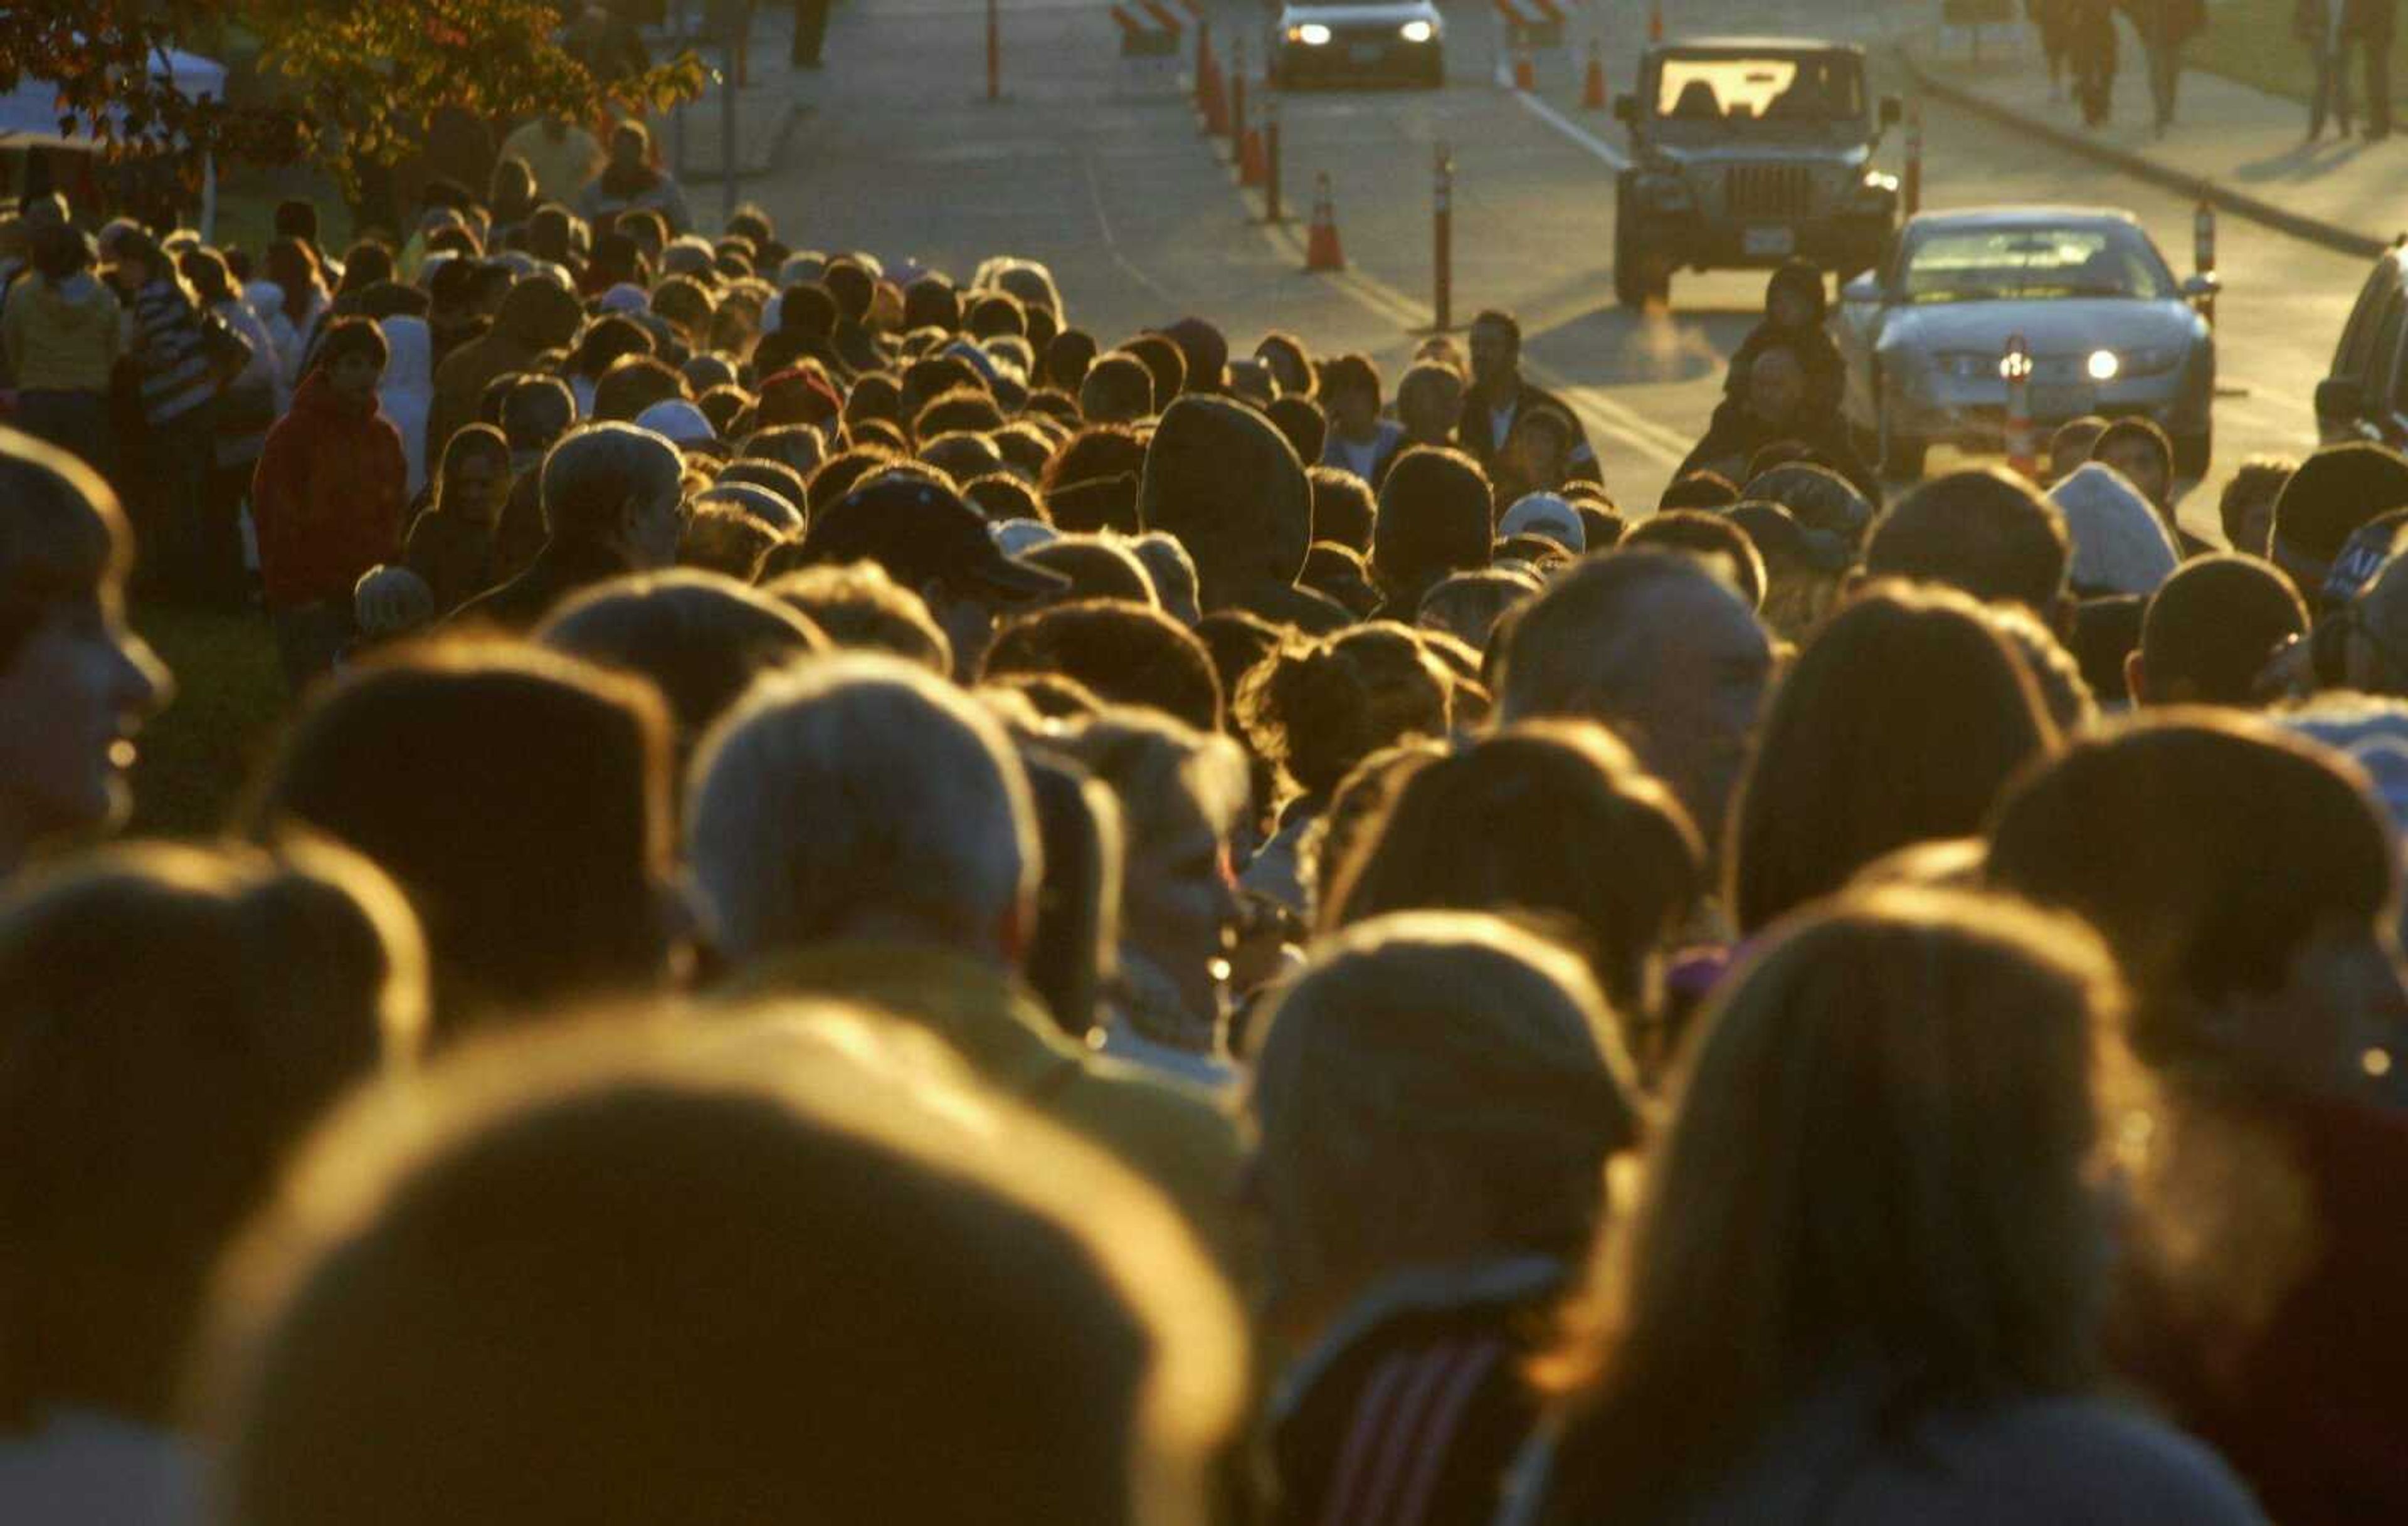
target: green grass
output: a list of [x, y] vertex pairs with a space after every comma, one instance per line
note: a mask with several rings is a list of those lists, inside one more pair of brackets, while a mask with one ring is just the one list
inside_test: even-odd
[[[2291, 7], [2280, 0], [2236, 0], [2229, 4], [2210, 6], [2205, 32], [2190, 43], [2184, 55], [2186, 65], [2228, 78], [2260, 90], [2305, 103], [2313, 96], [2315, 71], [2305, 46], [2290, 35]], [[2396, 115], [2408, 108], [2408, 29], [2400, 30], [2392, 45], [2391, 78]], [[2363, 60], [2354, 51], [2349, 59], [2353, 101], [2363, 117]]]
[[144, 727], [133, 778], [134, 833], [145, 835], [195, 836], [220, 830], [286, 708], [284, 685], [265, 616], [256, 611], [223, 613], [146, 604], [132, 610], [133, 624], [175, 674], [177, 692], [170, 706]]

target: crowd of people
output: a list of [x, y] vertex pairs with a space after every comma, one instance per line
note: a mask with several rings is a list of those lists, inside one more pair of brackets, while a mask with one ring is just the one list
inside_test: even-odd
[[[757, 208], [698, 235], [624, 135], [600, 202], [514, 156], [509, 204], [446, 193], [405, 243], [327, 253], [301, 204], [256, 252], [34, 205], [0, 312], [15, 406], [0, 442], [0, 1518], [12, 1522], [2361, 1522], [2408, 1518], [2408, 1344], [2389, 1305], [2408, 1272], [2408, 1005], [2399, 941], [2408, 720], [2408, 458], [2362, 442], [2247, 464], [2222, 495], [2222, 552], [2182, 531], [2169, 443], [2144, 420], [2083, 420], [2057, 432], [2043, 485], [1981, 467], [1886, 494], [1838, 428], [1820, 278], [1780, 272], [1697, 452], [1657, 503], [1622, 505], [1576, 410], [1525, 378], [1511, 313], [1426, 342], [1403, 374], [1275, 332], [1245, 350], [1197, 317], [1130, 335], [1089, 333], [1042, 264], [1003, 256], [958, 273], [796, 246]], [[128, 597], [263, 610], [293, 707], [217, 840], [111, 844], [142, 720], [215, 676], [167, 673], [128, 625]]]

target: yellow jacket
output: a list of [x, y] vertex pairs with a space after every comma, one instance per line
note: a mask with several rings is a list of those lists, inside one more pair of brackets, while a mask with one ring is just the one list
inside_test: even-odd
[[5, 309], [0, 309], [0, 349], [5, 349], [7, 375], [19, 390], [106, 392], [121, 343], [120, 303], [107, 286], [88, 273], [79, 272], [56, 285], [40, 275], [27, 274], [7, 291]]

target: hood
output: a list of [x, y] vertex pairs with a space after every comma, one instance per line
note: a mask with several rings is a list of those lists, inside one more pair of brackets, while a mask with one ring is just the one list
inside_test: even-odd
[[1656, 138], [1646, 143], [1644, 154], [1674, 165], [1715, 166], [1740, 164], [1800, 164], [1859, 172], [1870, 162], [1870, 147], [1860, 143], [1838, 146], [1832, 140], [1809, 138], [1735, 142], [1724, 141], [1690, 143]]
[[1892, 308], [1881, 333], [1881, 349], [1902, 349], [1928, 355], [1943, 350], [2001, 354], [2011, 335], [2023, 334], [2034, 358], [2083, 355], [2097, 348], [2187, 347], [2193, 338], [2196, 315], [2181, 302], [2123, 298], [2081, 298], [2041, 301], [1986, 301]]
[[9, 293], [9, 302], [26, 301], [39, 322], [54, 331], [81, 332], [116, 321], [117, 304], [106, 287], [87, 271], [78, 271], [57, 284], [37, 276], [21, 280]]
[[1333, 30], [1385, 24], [1398, 25], [1419, 19], [1443, 30], [1443, 19], [1432, 0], [1383, 0], [1370, 4], [1321, 4], [1300, 3], [1284, 5], [1278, 13], [1281, 29], [1313, 22], [1328, 26]]
[[574, 337], [584, 318], [581, 305], [572, 292], [547, 278], [522, 278], [507, 293], [495, 321], [495, 330], [533, 351], [566, 347]]
[[2155, 591], [2180, 565], [2176, 548], [2159, 515], [2122, 474], [2100, 463], [2087, 463], [2053, 487], [2049, 495], [2064, 514], [2073, 547], [2071, 583], [2082, 594], [2147, 595]]
[[402, 394], [418, 395], [432, 392], [431, 333], [425, 320], [408, 315], [396, 315], [379, 321], [389, 347], [389, 360], [379, 388], [380, 395]]
[[1140, 512], [1142, 529], [1166, 531], [1187, 549], [1209, 599], [1255, 582], [1293, 585], [1303, 568], [1310, 544], [1311, 500], [1308, 478], [1293, 447], [1269, 421], [1242, 405], [1218, 396], [1182, 395], [1163, 413], [1148, 448], [1140, 487]]
[[380, 410], [374, 406], [361, 408], [345, 403], [335, 391], [325, 370], [322, 367], [312, 369], [295, 391], [291, 415], [308, 415], [313, 421], [323, 424], [352, 424], [380, 417]]

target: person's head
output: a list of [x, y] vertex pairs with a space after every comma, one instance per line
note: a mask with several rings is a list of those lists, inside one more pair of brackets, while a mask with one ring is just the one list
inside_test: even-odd
[[185, 250], [178, 258], [179, 270], [202, 306], [212, 308], [237, 296], [236, 284], [222, 255], [214, 250], [198, 246]]
[[466, 425], [454, 432], [442, 453], [432, 507], [466, 523], [491, 525], [496, 521], [511, 486], [510, 448], [503, 431], [486, 423]]
[[237, 847], [193, 848], [155, 844], [107, 850], [22, 885], [0, 907], [0, 1313], [12, 1335], [0, 1372], [0, 1414], [14, 1421], [77, 1410], [161, 1427], [174, 1421], [182, 1359], [222, 1244], [266, 1200], [285, 1155], [340, 1092], [414, 1055], [425, 1017], [423, 954], [409, 911], [391, 884], [363, 861], [322, 844], [293, 844], [279, 857]]
[[1244, 755], [1233, 742], [1142, 709], [1108, 709], [1048, 740], [1113, 792], [1122, 822], [1125, 857], [1119, 920], [1123, 966], [1146, 965], [1174, 991], [1185, 1017], [1207, 1034], [1217, 1018], [1219, 977], [1215, 968], [1238, 912], [1227, 870], [1229, 834], [1249, 807], [1249, 777]]
[[1599, 720], [1623, 738], [1645, 767], [1674, 790], [1711, 852], [1716, 849], [1773, 667], [1768, 635], [1740, 596], [1705, 568], [1682, 555], [1622, 550], [1579, 563], [1519, 613], [1507, 637], [1495, 687], [1501, 721], [1560, 717]]
[[2053, 625], [2060, 619], [2071, 563], [2071, 547], [2062, 511], [2020, 478], [1994, 467], [1956, 471], [1928, 480], [1904, 495], [1875, 522], [1865, 548], [1864, 563], [1869, 576], [1935, 583], [1955, 588], [1983, 601], [2019, 603]]
[[624, 172], [643, 169], [649, 161], [651, 147], [650, 135], [640, 121], [627, 118], [614, 127], [609, 136], [608, 151], [610, 167]]
[[34, 846], [50, 839], [108, 829], [122, 819], [130, 800], [123, 777], [134, 759], [133, 733], [173, 694], [169, 674], [125, 621], [122, 592], [134, 558], [133, 534], [109, 487], [80, 460], [26, 435], [0, 427], [0, 879], [5, 879]]
[[2296, 458], [2262, 454], [2246, 459], [2224, 487], [2218, 505], [2220, 525], [2233, 551], [2262, 558], [2270, 556], [2274, 507], [2287, 480], [2300, 464]]
[[834, 658], [763, 680], [707, 737], [695, 762], [689, 797], [689, 854], [725, 951], [739, 963], [849, 936], [930, 943], [1009, 970], [1018, 964], [1030, 927], [1041, 865], [1025, 777], [998, 723], [966, 694], [924, 671], [891, 658], [858, 655]]
[[2052, 434], [2049, 443], [2048, 480], [2052, 483], [2069, 475], [2079, 466], [2093, 459], [2093, 449], [2108, 426], [2108, 420], [2097, 415], [2084, 415], [2059, 425]]
[[359, 317], [339, 318], [326, 325], [311, 355], [310, 371], [322, 373], [333, 394], [349, 407], [371, 410], [376, 406], [378, 383], [381, 379], [390, 351], [382, 332], [373, 321]]
[[1114, 351], [1096, 357], [1084, 372], [1079, 386], [1078, 398], [1082, 416], [1088, 423], [1124, 423], [1149, 416], [1155, 411], [1154, 377], [1140, 359], [1125, 351]]
[[876, 563], [807, 566], [779, 574], [766, 582], [763, 592], [798, 611], [840, 649], [882, 652], [906, 660], [941, 677], [951, 674], [954, 664], [951, 644], [918, 594], [894, 581]]
[[1417, 625], [1451, 634], [1476, 651], [1486, 651], [1492, 635], [1507, 614], [1537, 595], [1542, 586], [1535, 578], [1517, 570], [1492, 569], [1454, 574], [1439, 581], [1424, 595], [1415, 618]]
[[2092, 1383], [2107, 1253], [2093, 1177], [2120, 1128], [2112, 1041], [2116, 1000], [2111, 961], [2081, 926], [2000, 899], [1926, 890], [1860, 891], [1795, 920], [1723, 983], [1702, 1019], [1677, 1110], [1653, 1154], [1633, 1222], [1605, 1243], [1585, 1318], [1553, 1375], [1569, 1412], [1543, 1492], [1550, 1519], [1607, 1519], [1684, 1508], [1748, 1462], [1799, 1399], [1871, 1366], [1914, 1374], [1899, 1423], [1938, 1411], [2083, 1391]]
[[1631, 1024], [1633, 1051], [1661, 1052], [1639, 1032], [1656, 1015], [1657, 955], [1687, 919], [1703, 890], [1704, 849], [1686, 814], [1663, 786], [1639, 769], [1627, 749], [1593, 722], [1544, 721], [1510, 727], [1439, 756], [1404, 761], [1389, 777], [1387, 812], [1356, 838], [1349, 855], [1325, 861], [1321, 926], [1332, 930], [1392, 912], [1419, 908], [1480, 910], [1536, 917], [1545, 931], [1581, 954], [1621, 1017]]
[[718, 574], [746, 584], [757, 581], [770, 554], [783, 543], [780, 534], [753, 514], [726, 501], [697, 500], [691, 507], [681, 533], [676, 564], [681, 567]]
[[1326, 795], [1368, 754], [1412, 735], [1444, 735], [1450, 724], [1453, 683], [1444, 670], [1405, 626], [1385, 621], [1354, 627], [1319, 641], [1292, 643], [1247, 672], [1236, 695], [1236, 713], [1258, 752], [1279, 763], [1292, 790], [1304, 794]]
[[1773, 343], [1761, 348], [1748, 367], [1745, 394], [1749, 410], [1760, 422], [1776, 427], [1787, 425], [1797, 419], [1806, 400], [1807, 374], [1796, 349], [1786, 343]]
[[1409, 368], [1399, 382], [1397, 397], [1398, 415], [1410, 444], [1438, 446], [1450, 445], [1460, 415], [1465, 386], [1462, 373], [1454, 367], [1431, 362], [1420, 362]]
[[1416, 604], [1423, 592], [1448, 574], [1489, 565], [1494, 497], [1485, 475], [1469, 456], [1450, 449], [1415, 446], [1397, 458], [1380, 490], [1371, 539], [1371, 565], [1382, 590], [1391, 597], [1403, 597]]
[[2324, 447], [2310, 454], [2288, 478], [2277, 494], [2272, 516], [2270, 555], [2308, 598], [2315, 599], [2352, 535], [2367, 522], [2393, 509], [2408, 506], [2408, 459], [2385, 446], [2360, 441]]
[[1485, 396], [1494, 399], [1509, 394], [1520, 382], [1521, 327], [1515, 318], [1505, 311], [1491, 309], [1477, 314], [1470, 329], [1469, 351], [1473, 385]]
[[567, 384], [556, 377], [529, 374], [517, 378], [503, 394], [500, 426], [513, 453], [539, 453], [550, 449], [577, 420], [575, 394]]
[[985, 655], [982, 672], [988, 679], [1016, 674], [1057, 673], [1074, 680], [1116, 705], [1147, 707], [1205, 734], [1222, 730], [1223, 693], [1208, 652], [1193, 633], [1158, 610], [1123, 601], [1092, 599], [1064, 604], [1028, 615], [1002, 627]]
[[313, 200], [295, 197], [280, 201], [275, 208], [272, 217], [272, 233], [277, 239], [292, 238], [314, 246], [321, 237], [321, 223], [318, 209]]
[[1621, 539], [1621, 550], [1655, 549], [1690, 557], [1730, 586], [1752, 608], [1761, 608], [1768, 578], [1763, 558], [1745, 531], [1727, 515], [1698, 509], [1664, 509], [1637, 524]]
[[591, 588], [554, 610], [532, 636], [538, 645], [648, 680], [667, 704], [681, 760], [760, 674], [833, 649], [828, 640], [794, 608], [729, 578], [695, 570], [681, 569], [611, 581]]
[[1772, 503], [1785, 509], [1810, 535], [1828, 537], [1831, 546], [1852, 557], [1859, 551], [1875, 517], [1874, 506], [1848, 480], [1830, 468], [1807, 462], [1790, 462], [1750, 478], [1742, 491], [1742, 500]]
[[1203, 605], [1210, 609], [1263, 584], [1292, 585], [1302, 569], [1311, 543], [1311, 492], [1302, 463], [1284, 436], [1257, 412], [1225, 397], [1180, 397], [1168, 406], [1149, 440], [1139, 490], [1141, 528], [1170, 534], [1187, 549], [1198, 570]]
[[1807, 645], [1770, 702], [1735, 809], [1726, 867], [1728, 906], [1743, 935], [1754, 935], [1797, 907], [1839, 891], [1866, 864], [1912, 843], [1977, 834], [2011, 778], [2057, 749], [2058, 737], [2024, 667], [1968, 597], [1893, 584], [1869, 591], [1833, 617]]
[[1369, 485], [1351, 471], [1337, 466], [1314, 465], [1308, 470], [1312, 507], [1312, 537], [1315, 542], [1333, 542], [1367, 555], [1370, 551], [1376, 517], [1376, 498]]
[[684, 517], [681, 460], [676, 448], [659, 435], [621, 421], [585, 424], [564, 436], [549, 451], [542, 464], [539, 492], [547, 534], [558, 544], [603, 547], [622, 555], [635, 571], [659, 569], [674, 563]]
[[338, 1519], [356, 1526], [455, 1519], [559, 1526], [614, 1519], [965, 1520], [1009, 1526], [1202, 1526], [1245, 1388], [1244, 1333], [1233, 1298], [1160, 1195], [1099, 1151], [976, 1081], [943, 1046], [862, 1010], [797, 1005], [737, 1015], [711, 1026], [653, 1020], [576, 1026], [464, 1056], [406, 1091], [362, 1100], [312, 1146], [281, 1200], [223, 1279], [199, 1402], [228, 1518], [270, 1526]]
[[1382, 380], [1375, 364], [1368, 357], [1357, 352], [1336, 356], [1322, 365], [1317, 397], [1327, 414], [1332, 427], [1341, 437], [1352, 439], [1368, 438], [1377, 427], [1382, 401]]
[[1545, 1258], [1569, 1269], [1578, 1264], [1606, 1219], [1606, 1164], [1641, 1142], [1635, 1084], [1604, 999], [1576, 960], [1493, 916], [1424, 913], [1370, 920], [1318, 948], [1310, 964], [1277, 991], [1262, 1021], [1247, 1105], [1260, 1133], [1249, 1185], [1268, 1229], [1270, 1322], [1292, 1339], [1312, 1336], [1370, 1288], [1401, 1273]]
[[1156, 601], [1165, 614], [1184, 627], [1192, 629], [1200, 619], [1198, 578], [1193, 560], [1177, 539], [1159, 532], [1151, 532], [1130, 541], [1128, 549], [1139, 559], [1155, 592]]
[[2115, 468], [2162, 514], [2171, 514], [2173, 460], [2172, 443], [2162, 428], [2144, 417], [2124, 417], [2110, 423], [2094, 441], [2089, 459]]
[[690, 390], [681, 373], [662, 360], [651, 354], [628, 354], [612, 361], [595, 382], [591, 417], [597, 421], [632, 422], [650, 407], [666, 401], [690, 401]]
[[1775, 270], [1768, 281], [1765, 307], [1766, 320], [1775, 328], [1793, 332], [1816, 328], [1823, 322], [1828, 304], [1821, 272], [1807, 261], [1792, 259]]
[[351, 673], [322, 691], [298, 719], [266, 768], [249, 815], [257, 833], [300, 828], [321, 833], [368, 857], [401, 885], [423, 926], [433, 962], [437, 1024], [444, 1035], [538, 1016], [548, 1003], [660, 984], [673, 973], [685, 930], [683, 909], [671, 887], [670, 731], [660, 699], [649, 687], [566, 658], [509, 645], [465, 643], [420, 649]]
[[29, 239], [29, 260], [34, 270], [47, 281], [57, 284], [90, 268], [93, 261], [91, 244], [81, 231], [65, 222], [45, 222], [35, 225]]
[[2255, 557], [2230, 554], [2199, 558], [2183, 565], [2148, 599], [2138, 648], [2126, 659], [2127, 690], [2134, 702], [2146, 706], [2198, 704], [2250, 707], [2257, 703], [2257, 682], [2279, 646], [2308, 632], [2309, 614], [2298, 592], [2276, 567]]
[[2361, 1082], [2358, 1059], [2367, 1049], [2395, 1046], [2403, 1007], [2393, 931], [2399, 873], [2388, 827], [2356, 765], [2255, 719], [2228, 712], [2171, 710], [2077, 746], [2010, 793], [1990, 830], [1989, 875], [2007, 889], [2080, 915], [2107, 937], [2134, 990], [2133, 1047], [2154, 1065], [2202, 1064], [2317, 1089]]

